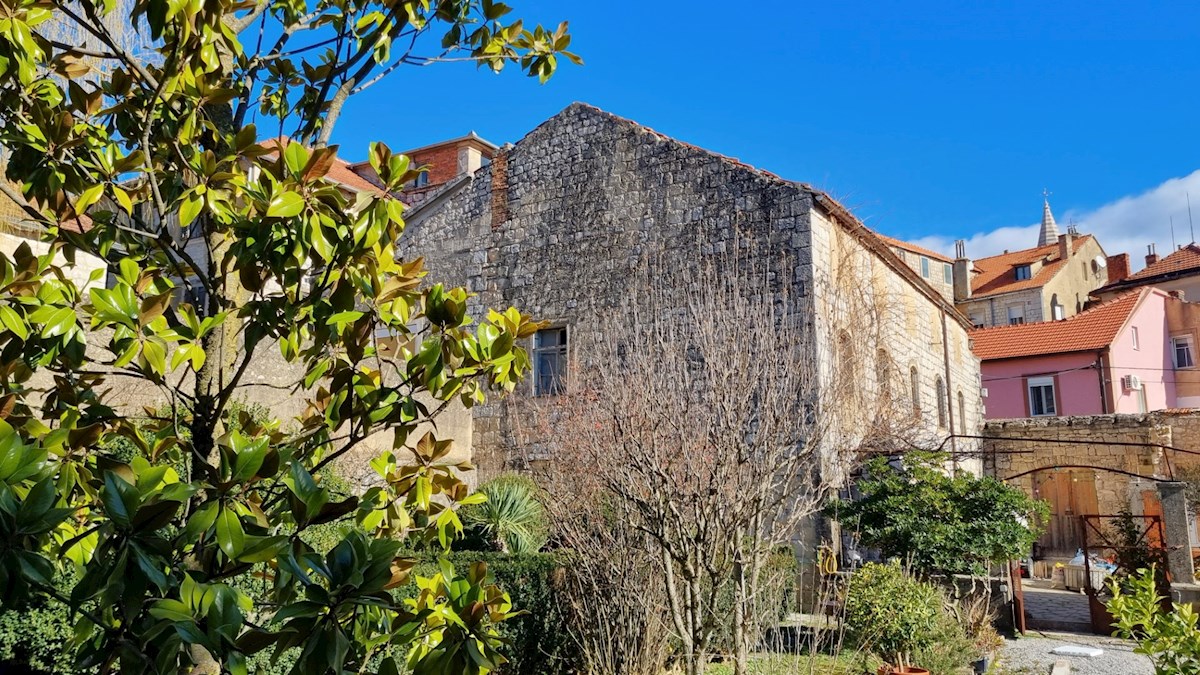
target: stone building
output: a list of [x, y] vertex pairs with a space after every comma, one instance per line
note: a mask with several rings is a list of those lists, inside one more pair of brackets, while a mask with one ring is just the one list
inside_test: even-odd
[[[776, 271], [801, 310], [812, 315], [820, 364], [853, 363], [857, 387], [865, 396], [881, 396], [882, 390], [903, 392], [901, 405], [930, 445], [938, 445], [952, 432], [973, 433], [981, 421], [978, 362], [969, 349], [966, 322], [943, 295], [828, 194], [668, 137], [585, 104], [574, 104], [546, 121], [514, 145], [504, 147], [475, 172], [458, 177], [408, 212], [402, 249], [425, 258], [431, 279], [462, 285], [475, 293], [467, 309], [477, 316], [487, 308], [513, 305], [551, 324], [527, 345], [534, 357], [534, 374], [519, 396], [554, 396], [567, 360], [606, 339], [604, 313], [641, 290], [636, 281], [644, 257], [657, 252], [660, 265], [680, 269], [720, 257], [735, 241], [794, 260], [794, 266]], [[474, 450], [480, 468], [499, 469], [514, 462], [511, 404], [493, 403], [474, 409]], [[868, 309], [849, 305], [848, 297], [866, 296]], [[854, 409], [836, 412], [853, 418]]]
[[955, 303], [977, 328], [1065, 319], [1083, 310], [1092, 291], [1108, 283], [1108, 258], [1096, 239], [1090, 235], [1078, 235], [1072, 230], [1059, 235], [1048, 201], [1044, 205], [1043, 222], [1037, 247], [974, 260], [967, 258], [964, 245], [959, 241], [954, 264]]
[[882, 235], [878, 235], [900, 259], [921, 276], [923, 280], [948, 300], [954, 301], [954, 268], [952, 259], [929, 249], [904, 241]]

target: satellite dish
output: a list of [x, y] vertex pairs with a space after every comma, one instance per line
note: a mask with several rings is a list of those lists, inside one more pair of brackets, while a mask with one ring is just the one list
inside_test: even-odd
[[1093, 262], [1097, 268], [1104, 268], [1108, 265], [1105, 256], [1097, 255]]

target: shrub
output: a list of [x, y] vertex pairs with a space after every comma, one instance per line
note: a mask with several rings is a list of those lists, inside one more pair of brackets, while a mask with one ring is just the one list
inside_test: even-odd
[[1155, 570], [1143, 568], [1122, 581], [1112, 580], [1109, 585], [1113, 595], [1107, 606], [1114, 618], [1115, 636], [1139, 641], [1135, 652], [1147, 655], [1154, 663], [1156, 675], [1200, 675], [1200, 629], [1196, 612], [1190, 605], [1173, 603], [1169, 612], [1163, 609], [1166, 598], [1158, 593], [1158, 582]]
[[[566, 628], [566, 617], [557, 597], [560, 576], [564, 566], [560, 556], [550, 553], [510, 554], [469, 551], [452, 553], [449, 558], [458, 574], [465, 574], [472, 563], [481, 561], [486, 563], [497, 584], [509, 594], [514, 609], [527, 612], [499, 624], [499, 634], [508, 643], [499, 651], [510, 660], [496, 671], [503, 674], [521, 675], [536, 673], [540, 675], [557, 675], [578, 672], [579, 659], [575, 645]], [[416, 574], [434, 574], [437, 569], [436, 557], [431, 555], [417, 565]], [[404, 586], [400, 591], [401, 595], [411, 595], [416, 589]]]
[[944, 612], [945, 596], [938, 587], [911, 577], [897, 563], [877, 564], [866, 564], [853, 574], [850, 580], [845, 605], [845, 619], [848, 635], [861, 649], [868, 650], [896, 666], [910, 666], [914, 655], [936, 653], [935, 648], [950, 630]]
[[948, 474], [945, 470], [945, 457], [937, 454], [911, 453], [903, 458], [899, 467], [894, 467], [885, 456], [876, 458], [867, 463], [867, 476], [856, 485], [863, 497], [855, 501], [838, 501], [826, 513], [841, 521], [847, 531], [857, 532], [863, 544], [881, 550], [886, 557], [901, 557], [921, 573], [951, 574], [960, 573], [984, 574], [989, 561], [1004, 561], [1020, 557], [1030, 550], [1039, 533], [1032, 523], [1045, 522], [1048, 512], [1046, 504], [1031, 498], [1022, 491], [990, 477], [977, 477], [966, 473]]
[[488, 496], [485, 503], [463, 507], [460, 516], [467, 530], [464, 547], [508, 553], [536, 553], [547, 543], [549, 531], [549, 526], [544, 507], [540, 499], [540, 489], [534, 480], [525, 476], [512, 474], [500, 476], [484, 483], [476, 490]]

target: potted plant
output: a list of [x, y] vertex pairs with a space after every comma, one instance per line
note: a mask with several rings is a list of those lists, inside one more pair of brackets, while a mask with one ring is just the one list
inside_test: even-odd
[[855, 572], [850, 579], [845, 603], [846, 625], [849, 637], [862, 649], [872, 652], [886, 663], [878, 669], [879, 675], [928, 675], [929, 671], [912, 664], [912, 655], [933, 645], [940, 631], [945, 599], [940, 588], [910, 577], [896, 562], [884, 564], [867, 564]]

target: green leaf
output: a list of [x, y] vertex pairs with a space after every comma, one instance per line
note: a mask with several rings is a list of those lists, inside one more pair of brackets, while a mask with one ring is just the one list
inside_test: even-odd
[[23, 341], [27, 340], [29, 335], [26, 323], [16, 311], [7, 305], [0, 305], [0, 322], [2, 322], [5, 328], [11, 332]]
[[203, 208], [203, 199], [193, 193], [189, 192], [181, 201], [179, 209], [179, 221], [180, 227], [186, 228], [193, 222]]
[[298, 193], [292, 192], [282, 192], [274, 197], [269, 204], [266, 215], [269, 217], [293, 217], [300, 214], [305, 209], [305, 201]]
[[178, 622], [193, 621], [194, 618], [187, 605], [177, 600], [169, 599], [164, 599], [154, 603], [149, 610], [150, 615], [155, 618], [167, 620], [173, 622]]
[[216, 521], [216, 531], [218, 544], [227, 557], [235, 560], [243, 550], [245, 535], [240, 519], [235, 510], [223, 505]]

